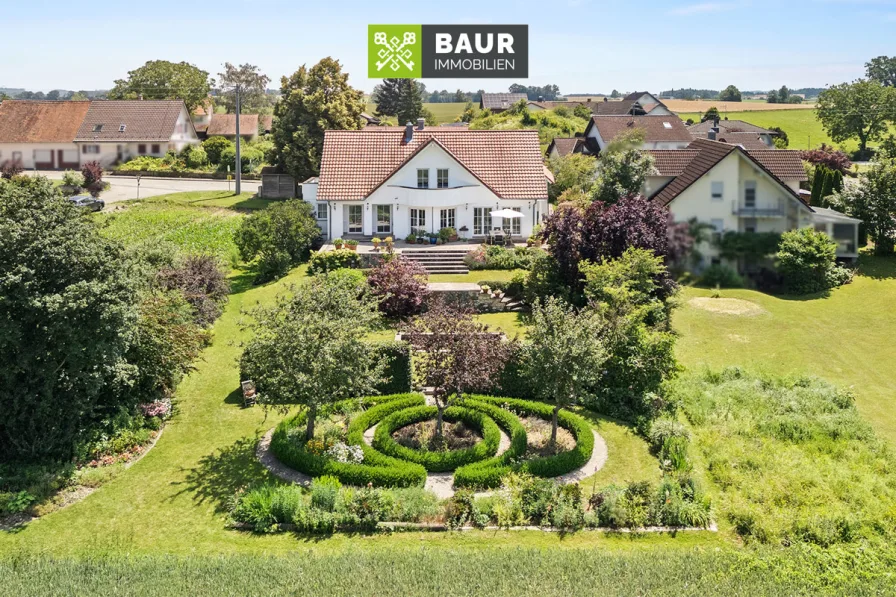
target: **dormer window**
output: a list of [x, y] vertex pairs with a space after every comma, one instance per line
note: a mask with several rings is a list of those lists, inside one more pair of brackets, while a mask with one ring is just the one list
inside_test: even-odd
[[95, 124], [93, 127], [93, 132], [96, 133], [102, 132], [103, 126], [105, 125], [101, 124]]
[[125, 132], [126, 126], [125, 124], [121, 124], [119, 128], [119, 132]]
[[417, 188], [424, 189], [429, 189], [429, 169], [422, 169], [417, 169]]

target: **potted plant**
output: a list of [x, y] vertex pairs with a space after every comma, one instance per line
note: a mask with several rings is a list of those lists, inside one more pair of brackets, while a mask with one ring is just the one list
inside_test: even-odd
[[429, 233], [428, 238], [429, 236], [429, 241], [431, 245], [436, 245], [439, 237], [438, 234], [434, 233]]
[[427, 234], [425, 229], [419, 229], [416, 231], [417, 243], [420, 244], [426, 244], [427, 240]]
[[333, 242], [336, 250], [340, 250], [343, 246], [345, 241], [341, 238], [335, 238]]
[[408, 244], [415, 244], [417, 239], [415, 234], [412, 232], [405, 238], [405, 242]]
[[387, 249], [387, 250], [391, 250], [393, 246], [394, 242], [394, 240], [392, 236], [387, 236], [384, 241]]
[[358, 244], [359, 244], [357, 240], [353, 239], [348, 239], [350, 240], [345, 241], [345, 244], [346, 248], [352, 251], [357, 251]]
[[458, 235], [457, 230], [453, 227], [448, 227], [448, 237], [447, 241], [454, 242], [458, 240]]
[[485, 294], [490, 294], [490, 286], [486, 285], [482, 285], [481, 288], [481, 292]]

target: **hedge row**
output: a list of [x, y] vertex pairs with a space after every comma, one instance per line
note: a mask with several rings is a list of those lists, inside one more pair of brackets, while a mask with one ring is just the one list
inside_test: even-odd
[[477, 430], [483, 435], [483, 440], [468, 448], [439, 452], [408, 448], [397, 443], [391, 436], [394, 431], [411, 424], [435, 418], [437, 414], [437, 408], [432, 406], [422, 406], [397, 412], [380, 421], [374, 436], [373, 445], [382, 452], [390, 456], [422, 465], [430, 472], [448, 472], [470, 463], [477, 462], [494, 455], [497, 451], [500, 440], [500, 431], [494, 421], [489, 417], [478, 411], [455, 406], [445, 410], [444, 419], [452, 422], [459, 421]]
[[513, 413], [493, 405], [471, 398], [461, 401], [462, 405], [481, 412], [492, 418], [509, 435], [511, 442], [510, 448], [502, 454], [489, 459], [464, 466], [455, 470], [454, 486], [476, 489], [488, 489], [500, 486], [502, 477], [514, 470], [513, 462], [524, 455], [527, 449], [527, 433], [517, 417]]
[[[573, 449], [553, 456], [537, 458], [517, 464], [508, 459], [507, 466], [496, 466], [491, 470], [484, 466], [488, 461], [460, 469], [455, 473], [455, 486], [495, 487], [499, 485], [501, 476], [512, 470], [527, 472], [540, 477], [556, 477], [573, 471], [587, 463], [591, 456], [594, 446], [594, 437], [590, 426], [584, 418], [567, 411], [561, 411], [558, 416], [558, 424], [572, 433], [576, 441], [576, 445]], [[488, 396], [474, 396], [474, 400], [498, 406], [503, 409], [505, 407], [524, 414], [550, 420], [552, 416], [553, 407], [548, 404], [523, 400]], [[483, 467], [483, 471], [474, 467]]]
[[322, 252], [315, 252], [311, 254], [308, 270], [308, 274], [315, 274], [338, 270], [344, 268], [361, 268], [361, 258], [357, 252], [345, 249]]
[[335, 475], [343, 484], [361, 486], [368, 485], [398, 487], [423, 486], [426, 479], [426, 470], [420, 465], [391, 458], [367, 446], [363, 441], [363, 431], [394, 412], [420, 405], [424, 402], [423, 396], [418, 394], [400, 394], [375, 398], [379, 403], [354, 419], [348, 427], [348, 444], [360, 445], [364, 454], [364, 463], [341, 463], [325, 457], [311, 454], [289, 440], [287, 434], [290, 429], [305, 425], [306, 412], [302, 411], [297, 415], [280, 423], [273, 434], [271, 448], [279, 460], [286, 465], [312, 477]]

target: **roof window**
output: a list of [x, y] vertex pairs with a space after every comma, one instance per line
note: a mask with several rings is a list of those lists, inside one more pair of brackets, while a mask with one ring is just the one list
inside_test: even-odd
[[670, 122], [668, 122], [664, 121], [663, 124], [664, 128], [668, 129], [672, 129], [673, 128]]
[[103, 126], [103, 124], [95, 124], [93, 127], [93, 132], [102, 132]]
[[119, 128], [119, 132], [124, 132], [126, 128], [126, 125], [124, 124], [120, 124]]

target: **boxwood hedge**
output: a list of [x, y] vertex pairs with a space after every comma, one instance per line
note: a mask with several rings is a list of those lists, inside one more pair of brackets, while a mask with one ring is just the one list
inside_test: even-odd
[[494, 405], [471, 398], [467, 398], [460, 403], [467, 407], [480, 411], [492, 418], [507, 433], [511, 440], [510, 448], [502, 454], [487, 460], [474, 463], [458, 468], [455, 472], [454, 485], [460, 487], [478, 489], [487, 489], [499, 486], [503, 476], [514, 470], [513, 463], [525, 454], [527, 447], [527, 433], [517, 417], [512, 413]]
[[294, 417], [282, 421], [277, 427], [272, 437], [271, 448], [279, 460], [288, 466], [313, 477], [328, 475], [336, 476], [345, 485], [365, 486], [369, 483], [375, 486], [407, 487], [424, 485], [427, 471], [420, 465], [391, 458], [367, 446], [363, 441], [364, 431], [385, 417], [397, 411], [420, 405], [424, 402], [423, 396], [418, 394], [399, 394], [375, 398], [379, 403], [355, 418], [349, 425], [347, 440], [349, 444], [360, 445], [364, 454], [364, 463], [341, 463], [328, 458], [309, 453], [287, 438], [288, 430], [305, 425], [306, 412], [302, 411]]
[[374, 436], [373, 445], [383, 453], [393, 457], [423, 465], [429, 472], [445, 472], [454, 470], [460, 466], [482, 460], [496, 453], [500, 442], [500, 432], [498, 427], [490, 417], [479, 411], [456, 406], [447, 408], [444, 413], [445, 420], [453, 422], [458, 420], [482, 433], [483, 440], [468, 448], [439, 452], [408, 448], [397, 443], [391, 436], [394, 431], [411, 424], [435, 418], [437, 414], [437, 408], [433, 406], [421, 406], [396, 412], [380, 421]]

